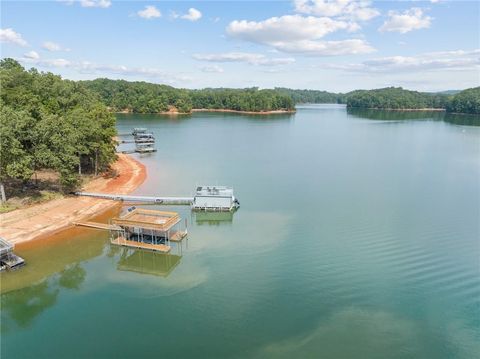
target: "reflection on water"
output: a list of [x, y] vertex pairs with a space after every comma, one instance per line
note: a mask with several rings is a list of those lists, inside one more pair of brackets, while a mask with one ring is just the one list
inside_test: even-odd
[[233, 220], [234, 212], [194, 212], [193, 216], [194, 216], [197, 225], [211, 225], [216, 226], [228, 224], [232, 224]]
[[80, 289], [80, 285], [84, 282], [86, 275], [86, 271], [81, 267], [79, 263], [77, 263], [64, 270], [60, 274], [59, 285], [67, 289], [76, 289], [76, 290]]
[[392, 121], [418, 120], [441, 121], [458, 125], [475, 126], [480, 126], [480, 116], [476, 115], [447, 114], [443, 111], [405, 111], [365, 109], [348, 108], [347, 113], [352, 116], [371, 120]]
[[480, 126], [480, 115], [472, 115], [452, 114], [446, 114], [444, 118], [443, 117], [443, 121], [454, 124], [458, 125], [471, 126]]
[[2, 330], [8, 331], [15, 322], [19, 327], [27, 327], [32, 324], [34, 319], [48, 308], [54, 306], [57, 301], [57, 298], [62, 288], [73, 290], [79, 290], [86, 277], [86, 271], [77, 263], [66, 268], [57, 275], [51, 277], [37, 284], [20, 289], [12, 291], [1, 296], [2, 320]]
[[[199, 115], [202, 119], [223, 120], [221, 119], [230, 120], [235, 120], [239, 118], [243, 120], [259, 123], [267, 123], [273, 121], [278, 121], [280, 120], [289, 121], [294, 119], [295, 115], [294, 113], [274, 113], [266, 115], [261, 115], [242, 113], [203, 112], [200, 114], [171, 115], [145, 114], [116, 114], [117, 119], [122, 122], [130, 120], [134, 116], [136, 120], [144, 122], [144, 125], [150, 129], [157, 124], [159, 119], [167, 122], [180, 124], [190, 121], [198, 121]], [[119, 132], [122, 134], [126, 134], [130, 132], [126, 129]], [[134, 122], [132, 126], [136, 126]]]
[[[0, 274], [0, 292], [5, 293], [13, 290], [20, 289], [33, 283], [38, 283], [57, 273], [65, 273], [64, 283], [67, 285], [74, 285], [75, 279], [71, 276], [80, 275], [78, 271], [73, 271], [69, 265], [86, 261], [102, 255], [105, 246], [108, 242], [108, 233], [99, 231], [73, 229], [63, 232], [41, 241], [43, 243], [33, 243], [27, 246], [19, 246], [17, 250], [18, 254], [26, 259], [26, 265], [20, 270]], [[96, 234], [92, 238], [92, 233]]]
[[128, 271], [137, 273], [154, 275], [163, 277], [167, 277], [180, 262], [182, 256], [173, 254], [166, 254], [149, 251], [139, 250], [134, 250], [127, 248], [121, 248], [120, 258], [117, 264], [117, 269], [121, 271]]
[[2, 295], [1, 299], [2, 315], [2, 319], [1, 323], [2, 331], [11, 329], [14, 323], [23, 328], [27, 327], [32, 323], [33, 319], [46, 309], [53, 306], [56, 303], [59, 290], [58, 288], [52, 288], [47, 281], [41, 283]]

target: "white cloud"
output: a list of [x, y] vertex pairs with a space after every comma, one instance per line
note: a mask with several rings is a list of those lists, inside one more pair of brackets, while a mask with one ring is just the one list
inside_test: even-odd
[[79, 3], [81, 7], [92, 8], [106, 8], [110, 7], [112, 3], [111, 0], [57, 0], [57, 1], [65, 4], [66, 5], [72, 5], [77, 2], [78, 3]]
[[177, 13], [174, 11], [171, 12], [171, 18], [176, 19], [182, 19], [191, 21], [195, 21], [199, 20], [202, 16], [202, 13], [198, 10], [194, 8], [190, 8], [187, 13], [182, 15], [182, 14]]
[[28, 44], [22, 37], [22, 35], [16, 32], [11, 28], [7, 28], [5, 29], [0, 29], [0, 42], [10, 43], [22, 46], [27, 46]]
[[139, 16], [146, 19], [150, 19], [157, 18], [161, 17], [161, 12], [154, 6], [149, 5], [144, 7], [146, 8], [137, 12], [138, 16]]
[[50, 62], [54, 67], [66, 67], [71, 65], [72, 63], [70, 61], [60, 58], [59, 59], [55, 59]]
[[424, 15], [423, 10], [419, 8], [412, 8], [401, 13], [394, 11], [389, 11], [388, 14], [389, 17], [379, 29], [379, 31], [384, 32], [398, 32], [403, 34], [408, 32], [414, 30], [425, 28], [429, 28], [431, 24], [432, 17]]
[[358, 24], [341, 20], [336, 20], [325, 17], [319, 17], [295, 15], [287, 15], [279, 17], [274, 17], [259, 22], [242, 20], [240, 21], [236, 20], [230, 23], [226, 29], [228, 36], [255, 43], [270, 46], [280, 51], [292, 53], [303, 53], [316, 56], [324, 56], [368, 53], [375, 50], [365, 41], [360, 39], [355, 39], [336, 41], [322, 41], [318, 40], [326, 35], [340, 30], [353, 31], [358, 30]]
[[38, 53], [32, 50], [33, 51], [30, 51], [24, 54], [25, 57], [31, 59], [39, 59], [40, 57]]
[[352, 25], [344, 21], [339, 21], [324, 17], [320, 18], [311, 16], [306, 17], [298, 15], [286, 15], [279, 17], [273, 17], [260, 22], [243, 20], [236, 20], [230, 23], [226, 29], [228, 34], [233, 37], [253, 42], [264, 44], [274, 44], [280, 42], [287, 42], [308, 39], [315, 39], [320, 38], [332, 32], [349, 29]]
[[62, 47], [60, 44], [50, 41], [46, 41], [42, 44], [42, 48], [52, 52], [59, 51], [70, 51], [70, 49]]
[[65, 59], [60, 58], [56, 59], [41, 59], [39, 55], [38, 57], [27, 56], [32, 54], [28, 53], [24, 55], [24, 58], [19, 58], [18, 60], [25, 63], [32, 65], [47, 67], [60, 68], [64, 68], [69, 67], [73, 65], [73, 63]]
[[379, 11], [371, 6], [371, 1], [363, 0], [359, 1], [355, 0], [295, 0], [294, 3], [296, 12], [312, 15], [344, 18], [359, 21], [367, 21], [381, 14]]
[[419, 72], [439, 70], [447, 70], [451, 71], [480, 69], [480, 49], [468, 51], [462, 50], [425, 53], [412, 56], [396, 56], [377, 58], [360, 63], [343, 65], [335, 64], [326, 65], [327, 68], [338, 69], [353, 72], [380, 73], [411, 72]]
[[111, 1], [109, 0], [80, 0], [80, 5], [83, 7], [90, 7], [107, 8], [111, 6]]
[[316, 41], [306, 40], [294, 42], [278, 43], [276, 48], [284, 52], [295, 53], [300, 53], [313, 56], [337, 56], [341, 55], [364, 54], [373, 52], [376, 50], [362, 39], [347, 39], [349, 40], [329, 41]]
[[190, 8], [187, 14], [180, 16], [180, 18], [191, 21], [195, 21], [199, 20], [202, 16], [202, 13], [198, 10], [194, 8]]
[[225, 70], [221, 67], [217, 65], [207, 65], [199, 67], [201, 71], [209, 73], [223, 73], [224, 71]]
[[287, 65], [295, 62], [295, 59], [291, 58], [269, 58], [262, 54], [253, 53], [237, 52], [227, 52], [229, 53], [206, 54], [194, 54], [193, 57], [198, 60], [204, 61], [215, 62], [231, 62], [246, 63], [252, 65], [270, 66], [283, 65]]

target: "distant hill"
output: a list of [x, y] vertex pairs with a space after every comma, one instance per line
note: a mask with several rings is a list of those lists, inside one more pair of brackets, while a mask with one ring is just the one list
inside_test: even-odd
[[463, 90], [447, 90], [443, 91], [435, 92], [437, 94], [451, 95], [455, 95], [461, 92]]
[[296, 104], [301, 103], [319, 103], [317, 104], [326, 103], [345, 103], [345, 95], [341, 93], [335, 93], [324, 91], [317, 90], [299, 89], [293, 89], [280, 87], [276, 87], [274, 90], [280, 93], [290, 96]]
[[418, 109], [440, 109], [445, 108], [450, 96], [442, 94], [421, 92], [406, 90], [400, 87], [389, 87], [387, 88], [368, 90], [356, 90], [346, 94], [346, 99], [347, 107], [352, 108], [385, 109], [403, 110]]
[[326, 91], [277, 87], [273, 89], [259, 89], [255, 87], [242, 89], [216, 88], [209, 88], [197, 90], [180, 89], [169, 86], [144, 82], [130, 82], [123, 80], [97, 79], [90, 81], [80, 81], [83, 85], [99, 95], [102, 101], [112, 110], [117, 112], [121, 111], [139, 113], [158, 113], [172, 111], [187, 113], [194, 109], [229, 110], [240, 111], [263, 112], [282, 110], [293, 110], [295, 104], [304, 103], [346, 103], [348, 108], [406, 110], [437, 109], [446, 109], [450, 112], [467, 113], [478, 113], [480, 97], [478, 93], [478, 88], [461, 91], [449, 90], [435, 93], [412, 91], [397, 87], [392, 87], [369, 90], [356, 90], [346, 93], [335, 93]]
[[480, 114], [480, 87], [477, 87], [464, 90], [455, 95], [447, 104], [446, 108], [448, 112], [457, 113]]
[[189, 113], [193, 109], [206, 109], [261, 112], [284, 110], [289, 111], [294, 109], [294, 103], [290, 96], [278, 92], [274, 90], [261, 90], [257, 88], [235, 89], [228, 89], [224, 88], [195, 90], [181, 89], [169, 86], [144, 82], [130, 82], [123, 80], [113, 80], [103, 78], [90, 81], [80, 81], [83, 85], [99, 95], [103, 102], [112, 110], [117, 112], [154, 113], [170, 112]]

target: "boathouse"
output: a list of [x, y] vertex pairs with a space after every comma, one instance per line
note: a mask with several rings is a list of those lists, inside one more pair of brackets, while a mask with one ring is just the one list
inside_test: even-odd
[[138, 248], [167, 253], [171, 251], [171, 243], [180, 242], [187, 236], [186, 219], [183, 223], [178, 213], [174, 212], [160, 211], [132, 207], [127, 210], [127, 213], [119, 217], [110, 219], [111, 229], [110, 233], [111, 237], [111, 243], [117, 245], [134, 248]]

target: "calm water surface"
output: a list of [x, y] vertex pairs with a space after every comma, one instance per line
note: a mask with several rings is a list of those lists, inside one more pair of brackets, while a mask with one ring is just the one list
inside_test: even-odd
[[234, 215], [194, 215], [185, 207], [175, 207], [189, 222], [189, 241], [169, 255], [130, 251], [108, 245], [108, 235], [99, 231], [78, 229], [53, 237], [44, 244], [18, 248], [29, 264], [18, 272], [2, 274], [1, 319], [1, 358], [140, 357], [214, 357], [431, 358], [476, 358], [480, 352], [480, 135], [479, 118], [426, 113], [347, 112], [343, 106], [301, 106], [296, 114], [264, 117], [229, 114], [200, 113], [190, 116], [118, 115], [118, 132], [128, 132], [133, 127], [149, 127], [156, 135], [158, 153], [136, 157], [147, 165], [149, 177], [137, 194], [191, 195], [197, 184], [224, 184], [233, 186], [242, 206]]

